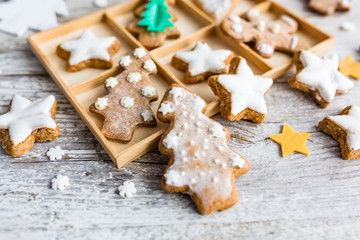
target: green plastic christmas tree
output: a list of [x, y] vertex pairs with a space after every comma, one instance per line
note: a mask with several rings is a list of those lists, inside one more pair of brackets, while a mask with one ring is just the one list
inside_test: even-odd
[[152, 32], [163, 32], [165, 31], [165, 27], [174, 27], [173, 23], [169, 20], [172, 17], [167, 11], [168, 8], [165, 3], [165, 0], [150, 0], [145, 9], [146, 9], [141, 15], [141, 19], [138, 23], [139, 26], [147, 27], [147, 31]]

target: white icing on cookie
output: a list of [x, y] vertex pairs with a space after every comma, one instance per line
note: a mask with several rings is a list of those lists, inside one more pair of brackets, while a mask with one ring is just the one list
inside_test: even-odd
[[155, 70], [156, 68], [156, 67], [155, 63], [151, 60], [148, 60], [144, 62], [143, 68], [148, 71], [151, 72]]
[[89, 30], [84, 30], [79, 39], [67, 41], [61, 44], [61, 48], [71, 53], [69, 60], [70, 65], [75, 65], [87, 60], [94, 59], [98, 59], [108, 61], [110, 61], [111, 57], [109, 54], [108, 49], [116, 40], [116, 37], [97, 37]]
[[118, 189], [119, 190], [119, 194], [121, 197], [125, 197], [129, 198], [133, 196], [136, 192], [135, 184], [133, 182], [129, 181], [125, 181], [122, 186], [119, 186]]
[[122, 67], [126, 67], [130, 65], [132, 62], [131, 57], [129, 56], [125, 56], [121, 58], [119, 63]]
[[295, 49], [298, 43], [298, 37], [297, 36], [293, 36], [291, 42], [291, 46], [290, 47], [293, 51]]
[[95, 108], [99, 110], [101, 110], [105, 109], [108, 105], [107, 98], [98, 98], [96, 102], [95, 103]]
[[233, 24], [231, 27], [232, 30], [236, 33], [242, 33], [243, 29], [243, 28], [241, 24]]
[[266, 78], [261, 76], [255, 75], [247, 64], [246, 60], [242, 58], [238, 67], [236, 74], [227, 74], [219, 75], [218, 81], [231, 95], [231, 114], [236, 115], [244, 110], [248, 108], [257, 112], [265, 114], [267, 113], [267, 109], [265, 101], [264, 96], [268, 90], [271, 86], [273, 82], [271, 78]]
[[[176, 187], [189, 186], [189, 192], [194, 193], [201, 199], [210, 202], [215, 199], [226, 199], [231, 196], [232, 188], [232, 176], [233, 166], [243, 167], [243, 164], [234, 155], [241, 157], [228, 147], [226, 139], [226, 133], [223, 129], [223, 126], [205, 116], [201, 111], [205, 106], [205, 102], [199, 97], [180, 87], [173, 87], [172, 91], [181, 92], [175, 100], [173, 95], [169, 93], [174, 114], [173, 127], [165, 137], [162, 142], [163, 146], [172, 150], [174, 155], [173, 159], [173, 163], [167, 170], [164, 176], [167, 185]], [[194, 134], [195, 129], [201, 129], [195, 135]], [[190, 116], [195, 116], [194, 121], [190, 120]], [[191, 127], [184, 128], [184, 123]], [[221, 147], [221, 152], [214, 146]], [[186, 107], [182, 106], [185, 101]], [[184, 111], [188, 113], [184, 116]]]
[[142, 118], [143, 116], [144, 121], [153, 121], [154, 119], [154, 115], [152, 111], [150, 110], [145, 110], [145, 111], [141, 113]]
[[158, 110], [160, 113], [161, 111], [163, 115], [167, 115], [166, 114], [171, 112], [174, 110], [171, 108], [171, 104], [166, 102], [162, 103], [160, 108]]
[[350, 6], [350, 0], [342, 0], [340, 3], [340, 7], [346, 8]]
[[259, 31], [264, 32], [266, 29], [266, 22], [264, 20], [260, 20], [260, 22], [259, 20], [256, 26]]
[[197, 0], [201, 5], [204, 11], [208, 13], [210, 15], [216, 20], [219, 20], [227, 11], [229, 9], [232, 7], [232, 1], [234, 0]]
[[62, 158], [62, 154], [63, 156], [65, 152], [62, 150], [60, 146], [55, 146], [57, 147], [53, 147], [48, 150], [47, 155], [49, 158], [49, 159], [53, 161], [54, 160], [61, 160]]
[[260, 15], [260, 11], [257, 9], [251, 9], [246, 13], [246, 17], [255, 17]]
[[119, 83], [115, 77], [108, 77], [110, 78], [106, 79], [106, 87], [110, 87], [113, 88]]
[[127, 75], [126, 79], [129, 83], [133, 83], [135, 84], [142, 79], [142, 75], [138, 72], [131, 72]]
[[291, 26], [294, 26], [295, 24], [294, 20], [288, 16], [284, 15], [283, 15], [280, 17], [280, 21], [281, 20]]
[[304, 68], [296, 75], [296, 80], [309, 86], [312, 91], [318, 91], [318, 93], [322, 99], [329, 103], [333, 101], [337, 90], [341, 93], [347, 93], [352, 89], [354, 85], [351, 80], [350, 80], [338, 71], [339, 60], [337, 55], [332, 55], [327, 57], [321, 58], [312, 53], [308, 51], [303, 50], [300, 55], [300, 60]]
[[245, 160], [239, 156], [240, 155], [234, 153], [230, 158], [230, 159], [232, 162], [232, 166], [235, 166], [233, 167], [237, 166], [241, 168], [242, 168], [245, 163]]
[[341, 127], [346, 131], [347, 135], [347, 143], [350, 149], [354, 151], [360, 150], [360, 106], [356, 105], [352, 105], [347, 115], [345, 115], [329, 116], [329, 119]]
[[229, 18], [232, 22], [237, 23], [241, 23], [241, 18], [239, 16], [235, 15], [230, 15]]
[[146, 97], [153, 97], [156, 93], [156, 91], [154, 87], [148, 86], [146, 86], [141, 89], [141, 94]]
[[274, 23], [270, 29], [274, 34], [278, 34], [279, 33], [281, 28], [280, 24], [276, 23], [275, 24]]
[[134, 99], [130, 97], [122, 97], [120, 101], [121, 106], [123, 106], [125, 108], [129, 108], [134, 106]]
[[65, 189], [66, 187], [70, 185], [68, 176], [58, 175], [54, 178], [53, 178], [51, 182], [52, 182], [52, 189], [56, 190], [60, 190], [61, 191]]
[[145, 50], [142, 48], [136, 48], [134, 51], [133, 55], [137, 58], [141, 59], [143, 57], [147, 54]]
[[257, 50], [263, 54], [268, 55], [273, 55], [274, 51], [274, 47], [268, 44], [264, 43], [263, 43], [259, 45], [258, 44]]
[[0, 116], [0, 129], [8, 129], [9, 131], [10, 139], [16, 147], [20, 143], [26, 140], [26, 138], [30, 136], [33, 131], [40, 128], [47, 128], [56, 129], [56, 124], [51, 115], [51, 110], [55, 101], [55, 97], [51, 95], [41, 99], [35, 101], [31, 101], [25, 98], [18, 95], [15, 95], [12, 100], [11, 105], [10, 111]]
[[205, 43], [198, 41], [194, 49], [190, 51], [177, 53], [176, 52], [175, 57], [189, 64], [188, 68], [191, 76], [196, 76], [202, 74], [206, 72], [215, 72], [225, 68], [225, 60], [232, 54], [231, 51], [221, 49], [217, 50], [213, 50]]

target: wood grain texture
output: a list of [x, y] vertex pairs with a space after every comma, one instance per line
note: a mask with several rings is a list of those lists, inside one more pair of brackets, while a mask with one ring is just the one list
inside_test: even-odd
[[[182, 194], [166, 194], [160, 188], [161, 176], [168, 159], [154, 150], [121, 169], [116, 168], [93, 136], [29, 49], [24, 37], [19, 39], [0, 33], [0, 112], [5, 112], [14, 93], [30, 98], [38, 98], [52, 93], [57, 97], [59, 106], [56, 119], [61, 132], [57, 140], [50, 143], [37, 143], [29, 153], [17, 158], [10, 157], [0, 149], [0, 239], [103, 239], [110, 238], [133, 239], [137, 238], [148, 239], [333, 239], [357, 239], [360, 234], [360, 160], [348, 161], [341, 160], [338, 143], [320, 131], [316, 124], [325, 116], [338, 113], [347, 105], [360, 103], [360, 81], [354, 81], [355, 87], [349, 94], [336, 97], [334, 102], [326, 109], [321, 109], [310, 96], [289, 87], [287, 80], [291, 73], [275, 82], [266, 97], [269, 113], [264, 123], [259, 125], [244, 121], [230, 123], [217, 115], [213, 118], [228, 127], [232, 134], [230, 146], [243, 155], [252, 165], [252, 170], [235, 181], [240, 201], [231, 209], [205, 217], [199, 215], [189, 197]], [[336, 52], [342, 58], [351, 53], [356, 61], [360, 61], [360, 55], [356, 51], [360, 44], [360, 27], [352, 33], [339, 31], [339, 26], [343, 21], [360, 22], [360, 1], [352, 1], [353, 8], [348, 14], [337, 13], [329, 17], [322, 17], [308, 10], [306, 1], [300, 0], [295, 1], [277, 0], [282, 4], [336, 37], [335, 47], [330, 52]], [[296, 131], [312, 133], [307, 143], [311, 156], [293, 154], [285, 158], [280, 157], [280, 147], [267, 137], [279, 132], [285, 121]], [[70, 16], [59, 19], [63, 22], [96, 11], [90, 0], [82, 1], [68, 0]], [[116, 188], [126, 180], [134, 181], [138, 192], [130, 199], [121, 199]], [[69, 176], [71, 185], [61, 193], [50, 188], [50, 180], [59, 173]], [[45, 155], [49, 148], [58, 145], [66, 152], [63, 160], [51, 161]]]

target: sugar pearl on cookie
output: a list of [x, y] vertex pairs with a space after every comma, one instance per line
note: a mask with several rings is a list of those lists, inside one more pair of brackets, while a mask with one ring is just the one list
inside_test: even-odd
[[98, 98], [96, 102], [95, 103], [95, 108], [99, 110], [101, 110], [105, 109], [108, 105], [107, 98]]
[[273, 25], [272, 26], [270, 29], [274, 34], [278, 34], [280, 31], [280, 27], [281, 29], [280, 24], [276, 23]]
[[143, 68], [148, 71], [150, 72], [155, 70], [156, 68], [156, 67], [155, 63], [151, 60], [148, 60], [144, 62]]
[[143, 96], [148, 97], [153, 97], [156, 93], [156, 91], [154, 87], [148, 86], [146, 86], [142, 88], [141, 93]]
[[168, 113], [173, 111], [172, 107], [171, 109], [171, 104], [167, 102], [163, 102], [165, 103], [162, 103], [160, 108], [157, 110], [160, 112], [164, 115], [166, 115]]
[[138, 72], [132, 72], [128, 74], [126, 78], [126, 80], [130, 83], [134, 83], [134, 84], [141, 80], [142, 79], [142, 75]]
[[134, 56], [140, 59], [141, 58], [145, 56], [146, 55], [146, 51], [142, 48], [136, 48], [133, 54], [134, 54]]
[[117, 79], [114, 77], [108, 77], [110, 78], [106, 79], [106, 87], [109, 87], [114, 88], [118, 83]]
[[145, 111], [141, 113], [142, 118], [143, 116], [144, 121], [153, 121], [154, 119], [154, 115], [152, 111], [150, 110], [145, 110]]
[[236, 33], [240, 33], [244, 30], [243, 29], [242, 25], [238, 24], [233, 24], [231, 27], [232, 30]]
[[236, 15], [230, 15], [230, 17], [229, 17], [232, 22], [236, 23], [240, 23], [241, 21], [240, 17]]
[[129, 108], [133, 106], [134, 106], [134, 99], [130, 97], [122, 97], [120, 102], [121, 106], [126, 107], [124, 108]]
[[131, 56], [125, 56], [123, 57], [122, 57], [120, 61], [120, 65], [123, 67], [125, 67], [129, 66], [132, 62], [131, 58], [129, 57]]
[[260, 20], [257, 24], [257, 29], [262, 32], [266, 30], [266, 22], [264, 20]]

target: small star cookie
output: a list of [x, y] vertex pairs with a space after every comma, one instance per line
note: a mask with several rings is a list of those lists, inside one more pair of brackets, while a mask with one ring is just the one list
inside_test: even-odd
[[167, 192], [184, 192], [189, 194], [192, 198], [200, 213], [204, 215], [210, 214], [214, 211], [227, 209], [236, 204], [238, 197], [233, 180], [250, 170], [250, 163], [228, 146], [228, 142], [230, 138], [230, 134], [229, 130], [217, 122], [204, 115], [207, 105], [205, 101], [197, 95], [178, 85], [173, 84], [167, 91], [162, 100], [157, 113], [158, 118], [162, 121], [170, 124], [161, 138], [159, 145], [159, 151], [163, 154], [171, 158], [163, 175], [162, 182], [162, 188]]
[[219, 96], [220, 104], [221, 116], [230, 121], [238, 121], [242, 119], [250, 120], [256, 123], [262, 123], [265, 119], [267, 113], [267, 109], [264, 96], [272, 85], [273, 82], [271, 78], [261, 77], [263, 76], [254, 75], [244, 58], [236, 57], [231, 61], [229, 74], [213, 76], [208, 79], [208, 83], [215, 95]]
[[349, 11], [350, 9], [350, 0], [310, 0], [309, 3], [309, 7], [319, 13], [325, 15], [330, 15], [334, 13], [336, 11]]
[[80, 37], [75, 40], [71, 40], [64, 42], [57, 47], [56, 51], [57, 55], [67, 61], [67, 71], [78, 71], [89, 67], [96, 68], [102, 68], [106, 69], [112, 67], [112, 61], [111, 57], [120, 50], [120, 42], [114, 37], [97, 37], [89, 30], [84, 30]]
[[108, 78], [104, 83], [105, 88], [108, 92], [107, 96], [99, 97], [96, 102], [89, 107], [89, 111], [104, 118], [104, 123], [101, 131], [108, 140], [118, 142], [126, 143], [130, 141], [137, 126], [152, 127], [156, 127], [156, 121], [151, 110], [150, 103], [158, 99], [158, 95], [156, 90], [153, 86], [148, 76], [157, 72], [156, 66], [146, 51], [142, 48], [137, 48], [132, 54], [121, 58], [120, 64], [124, 70], [119, 76]]
[[289, 80], [289, 85], [292, 87], [312, 94], [321, 107], [326, 108], [333, 100], [336, 94], [345, 94], [351, 90], [354, 86], [353, 82], [338, 71], [339, 60], [337, 55], [328, 56], [321, 58], [310, 52], [303, 50], [294, 55], [294, 59], [297, 70], [296, 75]]
[[310, 137], [310, 133], [298, 133], [292, 130], [289, 125], [285, 123], [281, 134], [278, 134], [269, 136], [270, 139], [281, 145], [282, 153], [283, 157], [285, 157], [290, 154], [294, 152], [298, 152], [303, 154], [306, 155], [310, 155], [310, 153], [305, 144], [306, 140]]
[[231, 59], [234, 55], [231, 51], [222, 49], [212, 50], [206, 43], [198, 41], [193, 49], [190, 51], [176, 53], [173, 57], [171, 63], [174, 67], [182, 71], [185, 71], [185, 75], [183, 79], [184, 83], [196, 83], [205, 80], [211, 76], [217, 74], [225, 73], [228, 71], [229, 65]]
[[287, 15], [282, 15], [272, 21], [261, 17], [259, 9], [252, 9], [243, 16], [243, 18], [236, 15], [231, 15], [224, 20], [222, 24], [222, 29], [226, 35], [238, 42], [242, 42], [246, 43], [253, 42], [255, 43], [255, 49], [263, 58], [270, 58], [276, 50], [287, 52], [292, 54], [299, 50], [308, 48], [308, 44], [296, 35], [295, 34], [299, 28], [298, 23], [295, 19]]
[[323, 120], [319, 122], [319, 128], [327, 134], [331, 135], [340, 145], [342, 157], [347, 160], [352, 160], [360, 157], [360, 106], [356, 105], [352, 105], [345, 108], [339, 115], [335, 116], [326, 116]]
[[343, 61], [340, 61], [339, 66], [339, 71], [346, 76], [348, 76], [356, 79], [360, 79], [360, 63], [355, 61], [349, 54]]
[[52, 141], [58, 137], [59, 131], [57, 124], [54, 120], [57, 107], [57, 102], [54, 96], [51, 95], [44, 98], [32, 101], [16, 94], [9, 105], [8, 112], [0, 116], [0, 141], [3, 147], [8, 154], [14, 157], [19, 156], [23, 154], [33, 147], [35, 141], [39, 142]]

